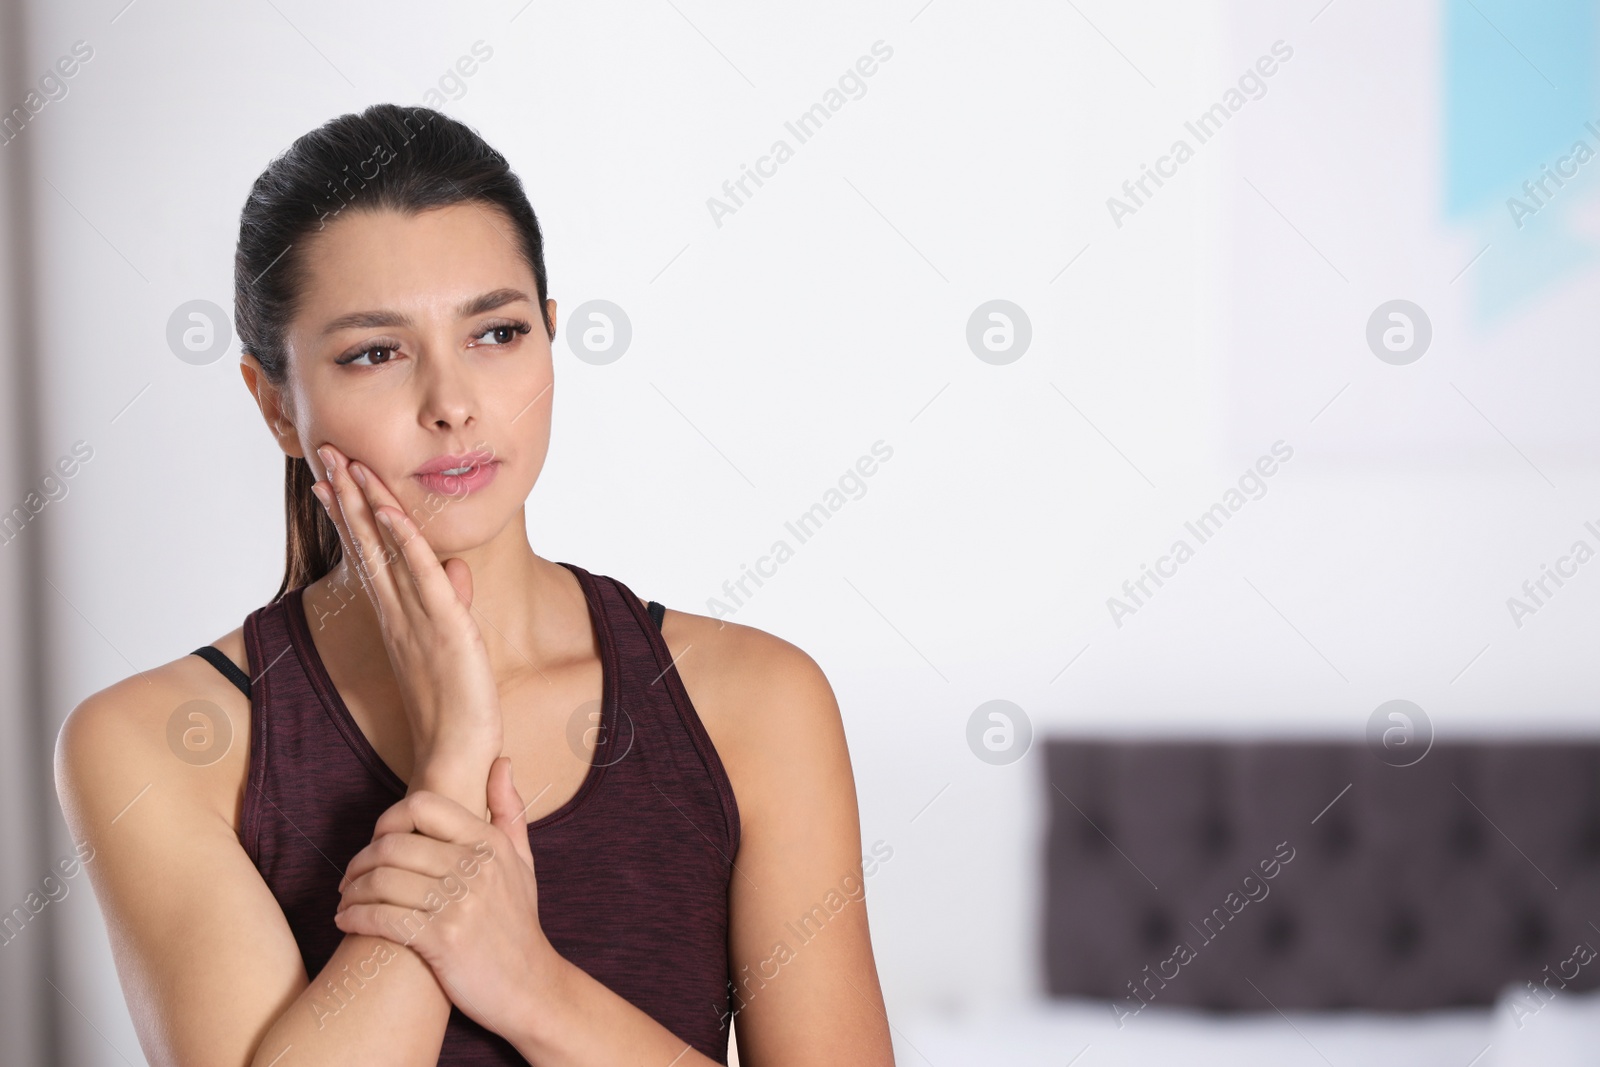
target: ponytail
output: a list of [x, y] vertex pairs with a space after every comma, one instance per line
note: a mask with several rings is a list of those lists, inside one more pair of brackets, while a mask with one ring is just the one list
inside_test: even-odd
[[314, 475], [304, 458], [285, 456], [285, 505], [287, 536], [285, 573], [279, 589], [272, 599], [277, 601], [289, 590], [301, 587], [329, 573], [342, 558], [342, 547], [337, 528], [313, 493]]

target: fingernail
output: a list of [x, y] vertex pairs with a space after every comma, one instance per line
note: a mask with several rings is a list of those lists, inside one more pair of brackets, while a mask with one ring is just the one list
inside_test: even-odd
[[327, 449], [323, 447], [319, 447], [316, 452], [326, 468], [331, 472], [334, 466], [331, 452]]
[[350, 469], [353, 476], [360, 486], [365, 489], [367, 482], [363, 467], [357, 463], [351, 465]]

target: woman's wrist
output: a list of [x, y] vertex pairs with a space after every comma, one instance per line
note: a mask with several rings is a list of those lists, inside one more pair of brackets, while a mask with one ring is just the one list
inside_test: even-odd
[[407, 795], [424, 789], [450, 798], [480, 816], [487, 808], [486, 788], [489, 770], [495, 756], [478, 756], [462, 753], [441, 754], [420, 757], [408, 786]]
[[502, 1034], [530, 1062], [560, 1058], [579, 1009], [574, 998], [579, 995], [578, 980], [589, 977], [552, 947], [542, 959], [534, 962], [535, 975], [520, 985], [521, 1007], [516, 1017]]

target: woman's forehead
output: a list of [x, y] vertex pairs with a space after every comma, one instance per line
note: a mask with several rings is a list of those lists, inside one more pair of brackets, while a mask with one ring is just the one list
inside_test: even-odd
[[514, 288], [537, 300], [533, 274], [511, 237], [513, 231], [502, 213], [479, 204], [457, 204], [412, 215], [393, 211], [349, 211], [315, 237], [304, 258], [306, 287], [300, 303], [302, 326], [320, 334], [325, 324], [354, 313], [391, 308], [415, 316], [454, 317], [465, 304], [486, 293]]

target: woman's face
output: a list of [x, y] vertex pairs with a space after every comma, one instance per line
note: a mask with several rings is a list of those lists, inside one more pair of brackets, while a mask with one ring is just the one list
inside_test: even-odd
[[[538, 309], [535, 277], [513, 243], [515, 229], [501, 210], [466, 202], [409, 216], [389, 211], [346, 211], [306, 248], [304, 289], [288, 337], [288, 391], [297, 443], [320, 480], [327, 475], [315, 448], [327, 442], [376, 473], [441, 556], [485, 544], [519, 514], [548, 454], [553, 376], [551, 346]], [[492, 477], [479, 486], [482, 474], [425, 476], [441, 457], [476, 454], [492, 468]], [[555, 303], [549, 300], [548, 315], [554, 325]]]

